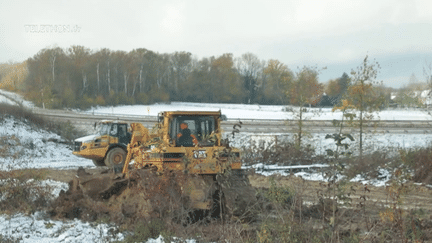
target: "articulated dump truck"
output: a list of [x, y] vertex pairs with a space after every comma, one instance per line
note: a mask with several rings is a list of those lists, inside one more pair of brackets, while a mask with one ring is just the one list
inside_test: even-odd
[[112, 168], [117, 167], [123, 167], [127, 153], [127, 147], [131, 140], [131, 128], [135, 127], [142, 124], [136, 123], [138, 124], [133, 123], [129, 129], [128, 127], [128, 123], [120, 121], [103, 120], [95, 124], [96, 134], [83, 137], [76, 139], [75, 140], [73, 148], [73, 154], [84, 158], [91, 159], [96, 166], [107, 166]]
[[[152, 195], [159, 193], [163, 186], [151, 186], [154, 181], [163, 181], [169, 184], [175, 184], [176, 189], [164, 194], [176, 194], [178, 198], [182, 198], [179, 207], [186, 207], [205, 212], [239, 218], [246, 216], [250, 217], [252, 212], [251, 208], [256, 202], [255, 191], [251, 186], [245, 172], [241, 168], [241, 155], [239, 150], [230, 146], [222, 140], [221, 121], [221, 111], [172, 111], [159, 114], [157, 123], [151, 132], [140, 123], [130, 123], [128, 142], [123, 162], [123, 157], [113, 155], [113, 163], [109, 162], [110, 151], [124, 149], [116, 140], [109, 144], [110, 136], [119, 136], [119, 128], [126, 123], [117, 123], [117, 131], [109, 134], [108, 127], [116, 123], [108, 122], [103, 123], [107, 126], [105, 134], [97, 138], [87, 138], [89, 142], [85, 143], [83, 138], [75, 152], [98, 161], [104, 160], [111, 168], [101, 173], [91, 174], [80, 168], [75, 179], [70, 184], [69, 193], [79, 192], [95, 201], [111, 201], [116, 198], [122, 201], [123, 211], [129, 211], [123, 208], [134, 208], [132, 212], [138, 208], [148, 211], [148, 216], [156, 205], [152, 205]], [[135, 200], [140, 206], [129, 204]], [[91, 155], [94, 150], [97, 156]], [[141, 194], [141, 199], [137, 199]]]

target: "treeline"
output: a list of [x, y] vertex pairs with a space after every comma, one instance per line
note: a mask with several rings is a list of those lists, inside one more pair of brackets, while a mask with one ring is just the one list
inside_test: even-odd
[[21, 89], [26, 93], [27, 97], [40, 106], [44, 106], [48, 108], [87, 108], [93, 105], [144, 104], [159, 102], [181, 101], [188, 102], [234, 103], [283, 104], [296, 104], [300, 102], [298, 96], [302, 96], [301, 103], [305, 101], [310, 104], [317, 104], [318, 96], [322, 95], [324, 88], [318, 81], [319, 70], [315, 67], [305, 67], [295, 72], [279, 61], [275, 60], [262, 61], [255, 54], [247, 53], [236, 58], [231, 54], [225, 54], [215, 57], [194, 58], [190, 52], [177, 52], [169, 54], [161, 54], [143, 48], [133, 50], [129, 52], [104, 49], [94, 51], [82, 46], [72, 46], [68, 49], [56, 48], [50, 48], [44, 49], [26, 61], [28, 74]]

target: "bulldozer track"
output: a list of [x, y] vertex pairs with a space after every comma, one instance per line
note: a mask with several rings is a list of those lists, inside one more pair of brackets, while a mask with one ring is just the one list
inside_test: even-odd
[[[121, 120], [127, 122], [140, 122], [147, 128], [152, 128], [157, 121], [157, 117], [153, 116], [144, 116], [132, 115], [85, 112], [79, 112], [64, 110], [53, 110], [34, 108], [32, 112], [52, 120], [66, 122], [71, 121], [75, 126], [84, 128], [101, 120]], [[268, 119], [229, 119], [222, 122], [222, 129], [226, 132], [232, 132], [234, 125], [241, 123], [240, 131], [250, 133], [291, 133], [297, 128], [297, 122], [294, 120]], [[427, 134], [432, 133], [432, 120], [379, 120], [366, 122], [364, 129], [365, 133], [382, 133], [405, 134]], [[303, 126], [309, 133], [325, 133], [325, 134], [337, 132], [338, 128], [333, 125], [333, 120], [303, 120]], [[343, 132], [356, 132], [359, 128], [346, 127]]]

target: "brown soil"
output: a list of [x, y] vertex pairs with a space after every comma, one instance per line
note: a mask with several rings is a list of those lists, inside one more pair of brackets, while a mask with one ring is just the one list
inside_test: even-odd
[[[325, 193], [328, 189], [327, 183], [316, 181], [308, 181], [296, 176], [285, 176], [275, 175], [273, 177], [277, 186], [286, 186], [291, 188], [295, 188], [296, 192], [302, 195], [303, 201], [307, 204], [317, 202], [319, 199], [319, 195]], [[353, 204], [360, 203], [360, 201], [366, 199], [370, 204], [374, 203], [375, 206], [388, 206], [394, 203], [391, 192], [393, 186], [386, 186], [378, 187], [371, 185], [364, 185], [360, 183], [351, 183], [346, 190], [351, 192], [349, 197], [353, 200]], [[420, 185], [410, 182], [403, 185], [409, 190], [401, 196], [401, 203], [405, 209], [420, 209], [432, 211], [432, 187], [422, 184]], [[67, 183], [76, 177], [77, 170], [75, 170], [42, 169], [47, 171], [46, 178]], [[270, 178], [259, 174], [248, 175], [251, 185], [257, 189], [270, 187]], [[105, 170], [103, 167], [99, 168], [86, 169], [87, 172], [92, 173], [97, 173]]]
[[[286, 186], [291, 188], [295, 188], [296, 192], [301, 194], [304, 201], [313, 203], [319, 201], [319, 195], [326, 192], [328, 189], [328, 183], [317, 181], [312, 181], [304, 180], [296, 176], [280, 176], [277, 175], [272, 177], [274, 178], [277, 186]], [[352, 190], [350, 198], [353, 199], [353, 204], [359, 203], [364, 196], [369, 203], [373, 203], [377, 206], [388, 206], [393, 204], [392, 195], [391, 193], [392, 187], [391, 185], [379, 187], [371, 185], [364, 185], [360, 183], [351, 183], [347, 189], [347, 191]], [[410, 182], [403, 185], [407, 188], [407, 192], [401, 196], [401, 203], [405, 209], [415, 209], [432, 210], [432, 188], [423, 184], [419, 185]], [[270, 188], [270, 178], [259, 174], [249, 175], [250, 182], [252, 186], [256, 188]]]
[[[254, 235], [261, 226], [281, 217], [280, 207], [271, 204], [264, 196], [270, 190], [272, 180], [279, 187], [285, 187], [296, 193], [296, 199], [283, 206], [284, 212], [288, 212], [290, 208], [303, 229], [323, 231], [333, 225], [337, 226], [340, 236], [349, 235], [353, 232], [372, 232], [367, 236], [362, 235], [364, 240], [373, 242], [380, 238], [380, 233], [372, 233], [385, 231], [389, 234], [383, 239], [393, 240], [403, 236], [392, 237], [392, 232], [397, 233], [397, 229], [408, 222], [422, 230], [422, 240], [426, 242], [432, 241], [432, 189], [425, 185], [409, 183], [379, 187], [357, 183], [351, 183], [347, 185], [337, 185], [316, 181], [308, 181], [296, 176], [284, 176], [276, 175], [268, 177], [250, 172], [248, 176], [251, 186], [256, 189], [260, 210], [258, 220], [250, 224], [248, 232]], [[144, 219], [149, 220], [153, 218], [170, 218], [170, 222], [176, 224], [185, 224], [189, 218], [184, 216], [185, 208], [178, 207], [188, 202], [183, 201], [178, 193], [185, 177], [181, 174], [170, 177], [175, 179], [166, 180], [152, 174], [136, 175], [141, 178], [135, 181], [135, 185], [119, 191], [111, 198], [98, 200], [84, 196], [79, 190], [74, 191], [62, 192], [57, 200], [52, 204], [50, 213], [55, 218], [78, 218], [89, 221], [100, 220], [114, 221], [126, 229]], [[45, 174], [47, 179], [68, 182], [72, 181], [76, 178], [77, 170], [40, 169], [41, 174]], [[336, 194], [335, 188], [344, 190], [347, 204], [343, 205], [339, 202], [333, 211], [333, 199]], [[96, 174], [106, 169], [102, 168], [92, 168], [85, 171]], [[404, 220], [397, 222], [397, 217]], [[406, 227], [404, 232], [410, 231]], [[411, 217], [415, 220], [406, 220]]]
[[[327, 183], [316, 181], [308, 181], [296, 176], [284, 176], [276, 175], [272, 177], [268, 177], [258, 174], [253, 174], [248, 176], [252, 186], [257, 189], [266, 189], [270, 188], [270, 178], [274, 178], [277, 186], [283, 186], [295, 189], [296, 193], [301, 195], [303, 201], [307, 206], [318, 202], [321, 195], [332, 196]], [[345, 190], [352, 200], [351, 204], [356, 205], [365, 202], [376, 207], [387, 207], [392, 206], [395, 202], [394, 193], [391, 192], [395, 187], [390, 185], [386, 186], [378, 187], [371, 185], [364, 185], [360, 183], [351, 183]], [[402, 193], [399, 201], [402, 208], [412, 210], [420, 209], [432, 212], [432, 188], [423, 184], [420, 185], [409, 182], [404, 185], [406, 192]], [[76, 177], [77, 170], [42, 169], [48, 171], [46, 178], [67, 183]], [[86, 169], [87, 172], [96, 173], [106, 170], [102, 167], [98, 168]]]
[[[77, 171], [76, 169], [39, 169], [47, 172], [46, 178], [67, 183], [71, 181], [72, 179], [76, 177]], [[86, 169], [87, 172], [92, 173], [97, 173], [106, 170], [106, 168], [104, 167], [96, 167], [94, 168]]]

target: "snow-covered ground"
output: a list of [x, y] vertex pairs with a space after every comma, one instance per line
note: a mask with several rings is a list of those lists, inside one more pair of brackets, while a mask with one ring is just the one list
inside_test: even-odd
[[[217, 111], [221, 110], [222, 114], [226, 115], [227, 119], [293, 119], [295, 115], [291, 110], [297, 110], [293, 107], [281, 106], [233, 104], [219, 104], [197, 103], [172, 102], [169, 104], [135, 105], [111, 107], [99, 107], [90, 109], [87, 112], [103, 114], [118, 114], [144, 116], [157, 116], [159, 112], [166, 111], [177, 111], [181, 110], [190, 111]], [[374, 114], [374, 119], [387, 120], [432, 120], [432, 116], [428, 114], [425, 110], [416, 109], [393, 109], [389, 110], [384, 110]], [[332, 108], [308, 108], [305, 114], [306, 119], [317, 120], [326, 120], [341, 119], [342, 113], [339, 111], [332, 112]]]
[[13, 105], [23, 105], [24, 107], [31, 108], [35, 107], [33, 103], [24, 99], [22, 96], [13, 92], [6, 91], [2, 89], [0, 89], [0, 103], [5, 103]]
[[60, 141], [63, 139], [56, 134], [40, 129], [34, 127], [24, 122], [10, 118], [0, 119], [0, 144], [3, 149], [0, 155], [0, 170], [4, 170], [26, 168], [77, 168], [80, 166], [86, 167], [93, 166], [93, 161], [73, 156], [70, 146], [54, 141]]
[[[425, 147], [432, 145], [432, 135], [428, 134], [402, 134], [380, 133], [374, 134], [365, 134], [363, 140], [363, 147], [365, 152], [381, 150], [380, 151], [396, 152], [400, 149], [411, 149]], [[268, 147], [273, 145], [278, 139], [278, 142], [285, 141], [294, 141], [294, 134], [271, 134], [241, 133], [235, 135], [235, 139], [231, 139], [231, 134], [224, 134], [231, 140], [230, 145], [234, 147], [243, 148], [248, 148], [261, 146]], [[327, 149], [335, 150], [337, 148], [333, 139], [325, 139], [326, 134], [310, 134], [304, 136], [302, 140], [304, 145], [311, 145], [315, 150], [316, 154], [320, 155], [325, 154]], [[358, 153], [359, 141], [359, 134], [351, 134], [356, 141], [343, 141], [350, 144], [349, 150], [354, 153]]]
[[124, 236], [120, 233], [116, 233], [116, 226], [105, 224], [99, 224], [85, 223], [78, 220], [62, 221], [57, 221], [49, 219], [49, 217], [42, 212], [37, 212], [37, 213], [30, 215], [19, 214], [11, 216], [0, 215], [0, 240], [12, 239], [21, 242], [35, 243], [36, 242], [109, 242], [119, 240], [123, 240]]

